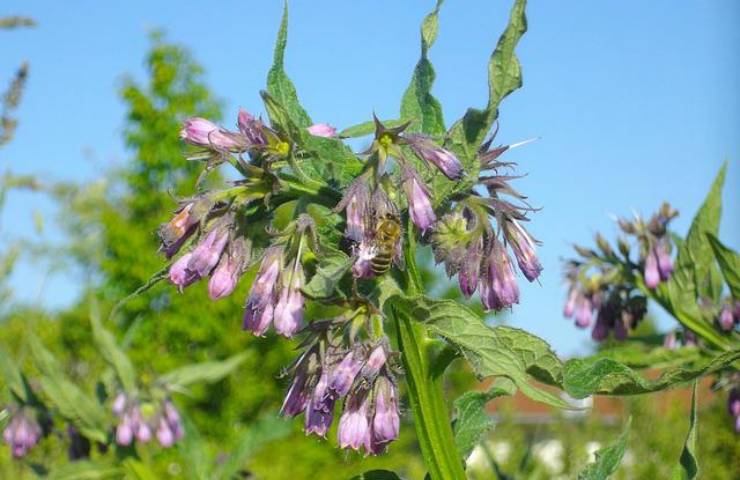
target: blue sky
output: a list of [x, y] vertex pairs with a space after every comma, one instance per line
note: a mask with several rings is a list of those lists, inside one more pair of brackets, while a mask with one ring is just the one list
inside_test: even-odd
[[[539, 252], [545, 269], [539, 284], [525, 286], [510, 322], [546, 338], [562, 355], [585, 350], [589, 333], [574, 329], [560, 314], [565, 290], [560, 279], [560, 258], [570, 254], [570, 242], [588, 243], [596, 230], [615, 236], [611, 215], [649, 214], [667, 199], [682, 213], [673, 226], [683, 234], [723, 160], [730, 161], [721, 237], [735, 248], [740, 247], [739, 175], [740, 141], [740, 3], [732, 0], [586, 2], [533, 0], [528, 8], [529, 29], [518, 50], [524, 73], [524, 87], [505, 100], [501, 108], [499, 141], [509, 143], [536, 136], [542, 139], [506, 155], [530, 174], [515, 185], [543, 210], [532, 218], [531, 232], [545, 243]], [[23, 58], [31, 62], [31, 76], [19, 114], [21, 122], [15, 141], [0, 151], [0, 169], [58, 179], [92, 179], [128, 158], [120, 138], [125, 110], [116, 93], [124, 73], [143, 79], [143, 59], [148, 47], [147, 32], [156, 26], [166, 29], [169, 39], [188, 45], [206, 70], [209, 87], [225, 101], [227, 117], [234, 117], [238, 106], [260, 112], [259, 96], [272, 56], [272, 45], [280, 17], [281, 1], [226, 1], [202, 2], [161, 0], [116, 2], [11, 0], [0, 7], [0, 14], [30, 14], [40, 25], [34, 30], [0, 31], [0, 79], [9, 78]], [[419, 53], [418, 22], [432, 7], [432, 1], [292, 1], [287, 66], [302, 101], [314, 119], [345, 127], [368, 119], [373, 111], [386, 118], [397, 116], [399, 102]], [[449, 0], [441, 11], [439, 40], [430, 54], [439, 75], [433, 92], [442, 101], [448, 124], [460, 116], [468, 106], [483, 106], [487, 95], [486, 62], [508, 16], [510, 1]], [[23, 262], [12, 279], [20, 298], [56, 307], [73, 301], [78, 278], [56, 275], [47, 278], [45, 266]], [[12, 193], [0, 218], [0, 239], [34, 235], [33, 211], [51, 214], [49, 204], [31, 194]], [[53, 223], [49, 223], [45, 235], [55, 238]]]

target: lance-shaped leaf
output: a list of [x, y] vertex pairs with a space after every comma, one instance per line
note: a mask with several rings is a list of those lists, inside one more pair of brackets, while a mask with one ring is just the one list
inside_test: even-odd
[[274, 59], [272, 67], [268, 73], [267, 82], [267, 90], [276, 100], [280, 104], [284, 107], [289, 117], [296, 126], [301, 127], [309, 127], [312, 123], [310, 118], [299, 102], [295, 87], [285, 72], [284, 67], [284, 57], [287, 40], [288, 12], [287, 0], [284, 5], [284, 11], [276, 41], [274, 55]]
[[696, 456], [697, 444], [697, 382], [694, 382], [692, 396], [689, 431], [681, 454], [679, 463], [674, 469], [672, 476], [672, 480], [692, 480], [698, 478], [699, 467]]
[[726, 282], [734, 299], [740, 299], [740, 255], [722, 243], [715, 235], [708, 233], [707, 236], [723, 275]]
[[717, 332], [713, 325], [706, 321], [697, 302], [699, 296], [716, 296], [719, 289], [716, 285], [719, 274], [714, 259], [714, 254], [707, 234], [717, 235], [721, 210], [721, 196], [726, 170], [725, 164], [717, 176], [704, 202], [693, 220], [686, 238], [679, 249], [674, 272], [668, 281], [660, 284], [656, 289], [649, 289], [642, 284], [640, 289], [653, 298], [676, 317], [678, 321], [715, 346], [726, 349], [730, 346], [728, 340]]
[[25, 404], [31, 403], [34, 398], [33, 394], [29, 387], [27, 382], [17, 365], [9, 354], [6, 349], [0, 346], [0, 374], [9, 390], [17, 399]]
[[181, 390], [194, 383], [203, 381], [210, 383], [216, 382], [227, 376], [247, 358], [247, 353], [241, 353], [228, 358], [223, 361], [216, 361], [197, 363], [184, 366], [173, 370], [159, 377], [158, 382], [168, 388], [175, 390]]
[[285, 421], [274, 414], [268, 414], [267, 416], [248, 426], [231, 449], [230, 454], [218, 468], [213, 478], [221, 478], [225, 479], [236, 478], [241, 470], [245, 470], [250, 459], [263, 448], [267, 446], [269, 442], [280, 439], [286, 436], [291, 432], [292, 428], [290, 423]]
[[652, 380], [647, 380], [634, 370], [614, 360], [601, 358], [572, 359], [566, 362], [563, 369], [562, 386], [568, 394], [576, 398], [584, 398], [593, 394], [618, 395], [630, 395], [654, 392], [668, 388], [680, 383], [686, 382], [728, 366], [740, 358], [740, 349], [732, 351], [725, 352], [691, 367], [675, 367], [664, 370], [659, 378]]
[[596, 459], [594, 463], [590, 464], [578, 474], [578, 480], [606, 480], [617, 470], [625, 453], [631, 424], [631, 417], [627, 422], [623, 431], [618, 440], [613, 444], [596, 452]]
[[92, 328], [93, 338], [99, 352], [107, 363], [114, 371], [123, 388], [127, 392], [132, 392], [135, 388], [135, 384], [136, 380], [134, 367], [126, 354], [118, 345], [112, 333], [103, 327], [96, 309], [93, 309], [90, 316]]
[[302, 289], [305, 294], [313, 298], [326, 298], [333, 295], [336, 287], [351, 265], [351, 259], [347, 255], [340, 251], [331, 251], [326, 255], [322, 256], [319, 261], [316, 272], [308, 283]]
[[503, 377], [497, 379], [488, 391], [474, 391], [466, 392], [453, 402], [456, 415], [454, 430], [455, 442], [461, 457], [465, 460], [480, 441], [481, 437], [494, 426], [485, 408], [486, 403], [495, 398], [506, 395], [513, 395], [516, 391], [516, 387], [512, 381]]
[[453, 142], [464, 146], [471, 153], [478, 149], [494, 122], [498, 117], [498, 107], [501, 101], [512, 92], [522, 86], [521, 66], [515, 54], [515, 47], [526, 31], [527, 27], [525, 12], [526, 0], [516, 0], [511, 10], [509, 22], [504, 32], [499, 39], [496, 47], [491, 56], [488, 67], [489, 96], [487, 106], [483, 109], [468, 109], [463, 118], [457, 121], [450, 130], [450, 137]]
[[565, 401], [548, 391], [534, 385], [530, 382], [532, 375], [555, 385], [560, 384], [562, 379], [562, 363], [544, 340], [519, 329], [508, 327], [488, 327], [480, 317], [467, 307], [451, 300], [434, 300], [423, 296], [411, 297], [394, 296], [387, 300], [384, 308], [396, 309], [424, 324], [430, 332], [441, 336], [458, 348], [472, 366], [479, 377], [507, 377], [526, 395], [536, 401], [543, 402], [561, 408], [571, 408]]
[[40, 373], [40, 383], [50, 402], [58, 408], [60, 414], [77, 428], [85, 436], [92, 440], [104, 443], [107, 439], [107, 415], [105, 409], [91, 397], [86, 394], [64, 374], [62, 367], [35, 335], [31, 334], [29, 338], [30, 349], [37, 367]]
[[409, 126], [407, 132], [422, 132], [430, 135], [441, 136], [446, 132], [441, 103], [431, 95], [431, 91], [435, 77], [434, 69], [428, 57], [428, 52], [436, 40], [438, 29], [438, 16], [443, 0], [437, 0], [434, 10], [425, 17], [421, 26], [421, 57], [415, 68], [410, 84], [403, 95], [400, 112], [402, 118], [415, 118], [420, 121]]

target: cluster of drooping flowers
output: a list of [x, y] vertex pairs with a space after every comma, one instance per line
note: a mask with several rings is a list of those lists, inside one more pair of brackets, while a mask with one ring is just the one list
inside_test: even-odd
[[[305, 432], [325, 436], [339, 401], [344, 408], [339, 421], [339, 445], [371, 454], [380, 453], [399, 433], [399, 412], [394, 355], [383, 332], [382, 304], [374, 293], [377, 278], [405, 267], [404, 238], [413, 235], [432, 243], [438, 260], [446, 262], [450, 274], [459, 273], [461, 288], [468, 297], [479, 289], [485, 306], [497, 309], [517, 303], [519, 295], [509, 248], [526, 278], [533, 282], [542, 269], [534, 250], [535, 242], [522, 225], [529, 206], [512, 204], [499, 195], [525, 199], [507, 184], [512, 177], [498, 172], [513, 165], [495, 160], [508, 146], [490, 150], [489, 140], [474, 160], [480, 162], [480, 182], [489, 194], [485, 198], [474, 190], [475, 184], [465, 181], [462, 161], [438, 139], [411, 131], [409, 122], [391, 129], [375, 118], [375, 138], [367, 151], [354, 155], [328, 123], [297, 127], [296, 122], [269, 94], [262, 92], [271, 121], [269, 125], [241, 109], [234, 132], [200, 118], [188, 119], [180, 134], [189, 147], [189, 159], [205, 161], [205, 171], [229, 162], [243, 177], [218, 190], [205, 191], [181, 201], [172, 219], [160, 227], [161, 251], [174, 261], [169, 268], [169, 280], [181, 291], [201, 279], [208, 278], [208, 293], [213, 300], [229, 296], [247, 270], [255, 273], [245, 305], [243, 328], [261, 337], [271, 328], [285, 337], [301, 336], [305, 351], [290, 369], [294, 376], [281, 413], [287, 416], [305, 415]], [[120, 411], [123, 439], [131, 441], [142, 427], [136, 402]], [[304, 319], [306, 303], [315, 302], [343, 311], [331, 320]], [[436, 195], [433, 187], [455, 181], [454, 194]], [[449, 233], [452, 224], [461, 224], [460, 232]], [[491, 217], [499, 226], [494, 232]], [[465, 254], [455, 248], [462, 243]], [[323, 264], [326, 256], [334, 263]]]
[[112, 405], [112, 410], [119, 420], [115, 433], [116, 443], [123, 446], [129, 445], [135, 440], [141, 443], [148, 443], [155, 436], [162, 447], [169, 448], [183, 436], [183, 429], [179, 413], [173, 403], [167, 398], [155, 403], [149, 402], [142, 402], [133, 396], [120, 392], [115, 398]]
[[316, 324], [312, 342], [291, 368], [293, 379], [281, 409], [281, 415], [294, 416], [304, 413], [305, 433], [325, 437], [333, 420], [336, 403], [343, 399], [344, 403], [338, 429], [338, 442], [341, 448], [364, 449], [365, 454], [377, 454], [383, 452], [388, 444], [398, 436], [400, 419], [397, 388], [394, 374], [393, 355], [390, 350], [387, 338], [376, 341], [366, 341], [345, 345], [342, 338], [332, 337], [331, 327], [333, 320]]
[[9, 446], [13, 457], [18, 458], [25, 456], [32, 447], [37, 444], [41, 437], [43, 432], [41, 427], [35, 416], [34, 410], [24, 407], [9, 407], [10, 415], [10, 419], [3, 433], [3, 439]]
[[[639, 256], [642, 267], [644, 282], [647, 287], [653, 289], [657, 287], [660, 283], [668, 280], [673, 272], [673, 263], [670, 255], [672, 250], [668, 227], [671, 220], [679, 214], [665, 201], [657, 212], [652, 216], [647, 223], [637, 216], [633, 222], [625, 219], [618, 219], [618, 226], [625, 234], [636, 237], [639, 244]], [[624, 248], [620, 243], [620, 251]]]
[[[441, 217], [434, 228], [431, 238], [436, 261], [444, 263], [448, 277], [457, 274], [461, 292], [468, 298], [478, 290], [483, 306], [488, 310], [500, 310], [519, 302], [519, 289], [509, 249], [513, 252], [519, 269], [530, 283], [538, 278], [542, 270], [535, 248], [536, 242], [521, 223], [528, 220], [526, 215], [534, 209], [526, 203], [526, 197], [515, 190], [508, 182], [519, 177], [511, 174], [515, 164], [511, 162], [502, 162], [497, 160], [505, 151], [528, 142], [491, 148], [495, 134], [479, 150], [480, 174], [477, 182], [488, 195], [484, 196], [473, 190], [459, 198], [450, 212]], [[508, 200], [506, 196], [513, 198], [517, 203]], [[495, 221], [495, 228], [491, 221]]]

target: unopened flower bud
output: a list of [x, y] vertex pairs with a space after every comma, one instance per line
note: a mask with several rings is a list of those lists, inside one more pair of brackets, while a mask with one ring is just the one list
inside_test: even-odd
[[243, 326], [244, 330], [250, 330], [259, 337], [265, 333], [273, 319], [275, 294], [276, 286], [282, 265], [283, 249], [279, 246], [272, 246], [266, 250], [265, 254], [252, 286], [245, 310]]
[[337, 205], [334, 210], [338, 212], [345, 209], [346, 217], [346, 229], [345, 236], [350, 239], [359, 242], [364, 238], [364, 234], [366, 227], [366, 217], [368, 214], [368, 210], [370, 195], [369, 188], [365, 179], [362, 176], [350, 185], [341, 201]]
[[479, 281], [479, 275], [483, 251], [483, 239], [480, 235], [472, 241], [462, 262], [460, 270], [458, 273], [458, 281], [460, 289], [464, 296], [469, 297], [476, 291]]
[[409, 215], [416, 226], [422, 231], [428, 230], [436, 220], [436, 217], [432, 207], [429, 193], [418, 174], [409, 167], [406, 167], [404, 173], [403, 187], [408, 201], [409, 209]]
[[650, 249], [645, 259], [644, 272], [644, 277], [645, 283], [647, 287], [653, 289], [657, 287], [660, 282], [660, 273], [658, 269], [658, 260], [653, 249]]
[[301, 289], [304, 284], [304, 274], [299, 259], [295, 259], [288, 267], [281, 277], [285, 279], [274, 312], [274, 325], [276, 332], [288, 338], [292, 337], [299, 329], [303, 321], [304, 298]]
[[540, 274], [543, 268], [538, 259], [535, 250], [534, 242], [530, 236], [517, 221], [512, 220], [506, 230], [509, 239], [520, 269], [526, 278], [531, 282], [535, 280]]
[[735, 322], [735, 319], [733, 314], [733, 310], [729, 305], [725, 304], [722, 308], [719, 315], [718, 320], [719, 325], [722, 330], [728, 332], [733, 330]]
[[319, 123], [307, 127], [307, 130], [311, 135], [316, 136], [329, 138], [336, 137], [338, 131], [334, 127], [328, 124], [324, 123]]
[[342, 360], [330, 373], [329, 378], [328, 389], [337, 397], [342, 397], [348, 393], [356, 377], [363, 365], [363, 360], [356, 351], [351, 351], [346, 354]]
[[189, 265], [192, 258], [192, 252], [188, 252], [180, 257], [180, 258], [171, 265], [169, 272], [169, 280], [181, 290], [200, 279], [200, 275], [188, 268]]
[[222, 130], [215, 124], [205, 119], [198, 117], [194, 117], [185, 121], [184, 126], [180, 133], [180, 138], [193, 145], [205, 147], [212, 147], [223, 150], [228, 150], [239, 146], [238, 142], [226, 132]]
[[20, 458], [26, 455], [31, 448], [37, 444], [41, 437], [42, 433], [41, 428], [31, 412], [26, 412], [23, 407], [14, 411], [10, 420], [3, 433], [3, 439], [10, 446], [11, 453], [14, 458]]
[[200, 242], [193, 251], [188, 266], [189, 270], [196, 273], [201, 277], [207, 276], [217, 264], [225, 247], [228, 242], [229, 236], [228, 231], [214, 228], [206, 235], [205, 239]]
[[455, 155], [449, 151], [436, 145], [432, 140], [425, 136], [421, 135], [411, 135], [404, 137], [415, 154], [424, 161], [434, 164], [441, 172], [451, 180], [457, 180], [461, 178], [463, 169], [462, 165]]

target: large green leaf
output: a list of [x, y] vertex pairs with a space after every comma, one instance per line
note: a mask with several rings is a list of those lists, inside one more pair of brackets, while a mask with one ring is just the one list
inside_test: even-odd
[[112, 333], [104, 328], [101, 323], [97, 310], [93, 308], [90, 315], [92, 328], [93, 338], [99, 352], [111, 368], [115, 371], [116, 375], [125, 391], [130, 392], [134, 391], [136, 384], [135, 370], [131, 362], [125, 353], [118, 345]]
[[291, 430], [291, 424], [275, 415], [270, 415], [249, 426], [232, 449], [230, 454], [217, 470], [214, 478], [225, 479], [236, 478], [239, 471], [245, 468], [250, 458], [263, 448], [270, 442], [287, 436]]
[[530, 381], [532, 375], [556, 385], [562, 382], [562, 363], [544, 340], [519, 329], [501, 326], [492, 328], [486, 325], [478, 315], [465, 306], [451, 300], [436, 300], [421, 296], [410, 298], [395, 296], [386, 301], [386, 308], [401, 310], [407, 315], [423, 323], [429, 331], [444, 338], [459, 349], [473, 367], [479, 377], [506, 377], [513, 381], [523, 393], [534, 400], [562, 408], [570, 408], [565, 401], [548, 391], [533, 385]]
[[692, 397], [690, 419], [690, 425], [686, 440], [680, 458], [679, 463], [674, 469], [672, 476], [673, 480], [692, 480], [697, 478], [699, 469], [698, 462], [696, 457], [697, 443], [697, 382], [694, 382]]
[[641, 289], [674, 315], [678, 321], [696, 333], [716, 347], [729, 348], [728, 340], [718, 333], [712, 324], [703, 318], [703, 313], [696, 300], [700, 297], [716, 298], [719, 290], [717, 285], [719, 273], [714, 258], [714, 253], [707, 234], [717, 235], [721, 211], [721, 196], [726, 170], [725, 164], [717, 176], [705, 200], [693, 220], [686, 238], [679, 249], [674, 272], [669, 281], [662, 283], [655, 289], [649, 289], [641, 284]]
[[590, 464], [578, 474], [578, 480], [606, 480], [616, 471], [620, 464], [625, 452], [631, 424], [631, 418], [630, 418], [618, 440], [613, 444], [596, 452], [596, 459], [594, 463]]
[[216, 382], [227, 376], [246, 359], [247, 353], [241, 353], [228, 358], [223, 361], [217, 361], [205, 362], [187, 365], [173, 370], [159, 377], [158, 382], [159, 383], [175, 390], [180, 390], [194, 383], [204, 381], [210, 383]]
[[435, 77], [435, 73], [432, 65], [428, 58], [428, 51], [436, 40], [438, 29], [438, 16], [443, 0], [437, 0], [434, 10], [425, 17], [421, 26], [421, 57], [415, 68], [410, 84], [403, 95], [400, 112], [401, 118], [414, 118], [420, 120], [407, 128], [408, 132], [418, 131], [435, 136], [441, 136], [446, 132], [441, 103], [431, 95], [431, 91]]
[[276, 100], [280, 104], [285, 108], [289, 117], [296, 126], [300, 127], [309, 127], [312, 123], [310, 117], [300, 104], [297, 95], [296, 90], [294, 85], [287, 75], [284, 69], [284, 57], [287, 41], [288, 5], [286, 0], [284, 7], [284, 11], [276, 41], [274, 55], [274, 59], [272, 67], [268, 73], [267, 82], [267, 90]]
[[483, 141], [494, 122], [498, 117], [498, 107], [501, 101], [512, 92], [522, 86], [521, 66], [515, 54], [515, 47], [526, 31], [527, 25], [525, 14], [526, 0], [516, 0], [512, 8], [508, 25], [499, 39], [495, 49], [491, 56], [488, 67], [489, 96], [487, 106], [483, 109], [470, 108], [463, 117], [452, 126], [450, 133], [451, 141], [464, 146], [469, 151], [473, 153]]
[[350, 257], [338, 250], [328, 253], [320, 258], [315, 274], [307, 284], [302, 289], [305, 294], [313, 298], [327, 298], [334, 294], [336, 287], [351, 265], [352, 261]]
[[[678, 253], [676, 262], [677, 274], [684, 278], [675, 279], [690, 289], [692, 285], [694, 295], [709, 297], [708, 291], [710, 287], [712, 270], [716, 270], [713, 251], [706, 234], [718, 235], [721, 213], [721, 197], [726, 171], [726, 163], [720, 170], [705, 200], [693, 220], [684, 243]], [[693, 278], [688, 278], [689, 273], [693, 273]]]
[[722, 353], [708, 360], [689, 367], [675, 367], [664, 370], [659, 378], [652, 380], [647, 380], [634, 370], [614, 360], [601, 358], [572, 359], [566, 362], [563, 369], [563, 387], [568, 394], [576, 398], [583, 398], [593, 394], [618, 395], [630, 395], [654, 392], [697, 378], [705, 374], [727, 367], [740, 358], [740, 349]]
[[505, 395], [513, 395], [516, 391], [516, 387], [512, 381], [505, 377], [497, 378], [488, 391], [473, 391], [467, 392], [454, 401], [456, 416], [454, 427], [455, 442], [462, 459], [468, 457], [483, 435], [491, 429], [493, 424], [485, 408], [486, 404], [494, 398]]
[[702, 359], [702, 350], [698, 348], [686, 346], [682, 348], [672, 349], [656, 346], [637, 343], [631, 338], [629, 342], [621, 342], [618, 344], [600, 351], [594, 355], [594, 358], [607, 358], [623, 364], [628, 367], [637, 369], [644, 368], [663, 368], [682, 365]]
[[31, 334], [28, 339], [31, 352], [40, 374], [40, 383], [50, 402], [57, 407], [60, 414], [76, 427], [89, 439], [104, 443], [107, 439], [107, 414], [104, 408], [91, 397], [84, 393], [77, 385], [67, 378], [62, 367], [35, 335]]
[[740, 300], [740, 255], [725, 245], [714, 235], [710, 233], [707, 236], [721, 270], [727, 284], [734, 299]]

